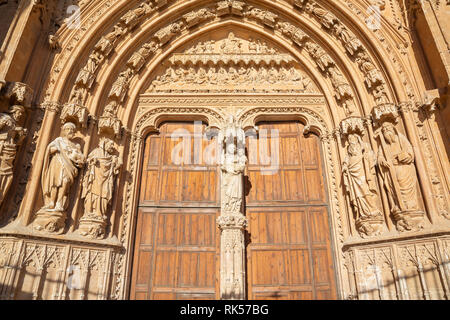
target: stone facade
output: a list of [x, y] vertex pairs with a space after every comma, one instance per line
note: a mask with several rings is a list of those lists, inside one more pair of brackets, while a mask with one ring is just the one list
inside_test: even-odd
[[305, 133], [320, 136], [329, 207], [335, 270], [340, 299], [448, 299], [450, 294], [450, 165], [450, 101], [448, 97], [450, 69], [449, 41], [450, 2], [431, 0], [415, 1], [310, 0], [250, 1], [116, 0], [16, 1], [0, 1], [0, 10], [12, 13], [0, 19], [0, 299], [128, 299], [131, 274], [143, 141], [148, 132], [157, 132], [161, 122], [182, 119], [203, 121], [219, 131], [220, 143], [225, 145], [221, 165], [221, 206], [217, 226], [220, 235], [220, 298], [225, 299], [245, 299], [245, 230], [247, 221], [243, 211], [243, 178], [246, 162], [244, 129], [256, 128], [259, 121], [299, 120], [305, 125]]

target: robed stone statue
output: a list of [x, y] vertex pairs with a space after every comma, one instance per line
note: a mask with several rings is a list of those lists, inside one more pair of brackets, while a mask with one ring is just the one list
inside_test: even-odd
[[357, 228], [361, 236], [375, 236], [381, 233], [384, 220], [381, 212], [379, 208], [376, 184], [376, 172], [375, 170], [376, 160], [374, 152], [363, 142], [361, 137], [357, 134], [349, 134], [348, 139], [348, 145], [347, 154], [343, 164], [343, 173], [345, 189], [350, 201], [352, 209], [355, 214], [355, 219]]
[[83, 166], [85, 159], [79, 144], [73, 142], [76, 130], [76, 125], [70, 122], [63, 124], [61, 137], [57, 138], [49, 144], [45, 151], [43, 171], [41, 178], [41, 183], [44, 199], [44, 206], [38, 211], [35, 223], [35, 228], [39, 230], [44, 229], [49, 232], [60, 232], [64, 227], [64, 223], [66, 216], [65, 212], [67, 208], [70, 189], [79, 172], [79, 168]]
[[397, 223], [397, 227], [400, 231], [411, 230], [416, 230], [423, 227], [422, 222], [423, 212], [419, 206], [418, 191], [418, 183], [415, 165], [414, 164], [415, 157], [412, 145], [404, 135], [397, 131], [393, 123], [387, 121], [383, 123], [380, 129], [381, 133], [379, 137], [381, 144], [378, 155], [378, 161], [385, 188], [387, 192], [392, 212]]
[[95, 238], [101, 237], [104, 235], [107, 217], [107, 211], [113, 195], [115, 177], [119, 172], [122, 162], [115, 153], [114, 143], [111, 139], [103, 138], [100, 142], [98, 147], [91, 152], [87, 159], [87, 168], [83, 180], [83, 184], [82, 199], [84, 199], [84, 214], [80, 221], [80, 231], [82, 235], [88, 235]]
[[7, 113], [0, 113], [0, 205], [1, 205], [11, 185], [13, 178], [13, 168], [18, 146], [22, 143], [27, 134], [27, 130], [19, 126], [20, 121], [26, 110], [21, 105], [13, 105]]

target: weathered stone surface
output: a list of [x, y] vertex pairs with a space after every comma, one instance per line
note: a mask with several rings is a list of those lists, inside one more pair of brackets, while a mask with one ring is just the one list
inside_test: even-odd
[[[215, 185], [218, 191], [216, 207], [220, 207], [220, 216], [214, 216], [217, 245], [218, 284], [216, 299], [245, 299], [248, 295], [246, 268], [249, 235], [246, 199], [253, 178], [247, 175], [250, 162], [246, 154], [253, 137], [264, 137], [257, 125], [272, 121], [301, 121], [306, 135], [319, 137], [321, 153], [313, 156], [307, 146], [298, 151], [308, 162], [297, 182], [313, 186], [315, 182], [308, 174], [321, 156], [325, 205], [331, 230], [318, 230], [316, 236], [327, 235], [332, 240], [333, 264], [340, 299], [449, 299], [450, 195], [450, 101], [448, 97], [450, 73], [448, 1], [368, 1], [344, 0], [332, 2], [311, 0], [251, 1], [175, 1], [163, 0], [127, 1], [104, 0], [86, 1], [28, 1], [26, 5], [0, 0], [0, 51], [0, 299], [126, 299], [130, 281], [139, 271], [136, 265], [130, 266], [137, 236], [135, 222], [141, 199], [143, 168], [152, 171], [158, 157], [171, 157], [156, 147], [150, 157], [143, 158], [145, 136], [157, 133], [163, 123], [178, 123], [178, 135], [165, 145], [186, 139], [181, 122], [203, 121], [209, 138], [217, 134], [221, 150]], [[283, 221], [283, 240], [290, 238], [290, 222]], [[188, 183], [174, 177], [173, 186], [181, 182], [186, 190], [202, 182]], [[319, 206], [312, 193], [297, 198]], [[278, 156], [288, 159], [297, 150], [282, 150]], [[157, 187], [163, 179], [156, 175], [149, 184]], [[279, 181], [288, 189], [285, 175]], [[149, 202], [143, 207], [160, 209]]]

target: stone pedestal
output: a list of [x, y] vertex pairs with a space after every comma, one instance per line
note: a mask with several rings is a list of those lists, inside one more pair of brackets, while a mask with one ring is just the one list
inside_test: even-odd
[[382, 216], [377, 216], [375, 217], [361, 218], [356, 221], [356, 227], [360, 235], [364, 238], [376, 236], [381, 235], [383, 228], [384, 220]]
[[62, 211], [51, 210], [45, 209], [41, 209], [36, 213], [36, 217], [33, 223], [33, 229], [44, 232], [55, 234], [61, 234], [64, 230], [66, 217], [66, 213]]
[[237, 214], [225, 215], [220, 216], [217, 220], [218, 225], [221, 230], [221, 248], [220, 252], [221, 256], [220, 275], [220, 298], [226, 300], [245, 300], [245, 228], [247, 225], [247, 218], [240, 213]]
[[105, 233], [107, 222], [107, 217], [100, 217], [96, 215], [86, 215], [80, 219], [79, 231], [81, 235], [94, 239], [104, 239]]
[[401, 211], [393, 214], [396, 224], [398, 231], [402, 232], [405, 231], [418, 231], [424, 228], [424, 211], [410, 210], [408, 211]]

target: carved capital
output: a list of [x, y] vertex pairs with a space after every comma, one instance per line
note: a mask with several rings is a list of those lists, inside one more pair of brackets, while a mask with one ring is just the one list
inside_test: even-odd
[[242, 229], [242, 230], [246, 228], [248, 224], [248, 220], [244, 215], [240, 214], [233, 214], [231, 215], [224, 215], [220, 216], [217, 220], [217, 223], [220, 229]]
[[58, 113], [61, 111], [62, 107], [62, 106], [59, 102], [51, 101], [44, 101], [40, 106], [40, 108], [46, 111], [55, 112], [53, 113]]

